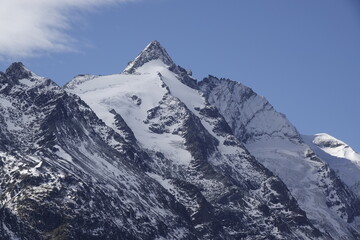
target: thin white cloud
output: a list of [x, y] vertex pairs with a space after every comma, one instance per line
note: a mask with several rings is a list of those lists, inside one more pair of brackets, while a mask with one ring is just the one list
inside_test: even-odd
[[39, 53], [46, 52], [68, 51], [73, 50], [74, 39], [66, 33], [71, 26], [71, 12], [74, 10], [92, 9], [99, 6], [118, 3], [128, 2], [132, 0], [0, 0], [0, 58], [28, 57]]

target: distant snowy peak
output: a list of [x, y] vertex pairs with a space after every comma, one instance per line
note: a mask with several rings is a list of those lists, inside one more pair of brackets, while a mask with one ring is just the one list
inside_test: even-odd
[[307, 136], [304, 138], [310, 138], [312, 144], [314, 144], [325, 152], [335, 157], [342, 158], [346, 158], [360, 163], [360, 154], [356, 152], [348, 145], [342, 141], [328, 134], [324, 133], [319, 133], [321, 134], [316, 134], [312, 136]]
[[360, 154], [355, 151], [348, 145], [342, 141], [335, 138], [325, 133], [321, 133], [314, 135], [303, 135], [302, 137], [304, 140], [319, 157], [330, 165], [330, 167], [334, 169], [341, 179], [344, 182], [348, 185], [353, 192], [360, 196]]
[[174, 62], [168, 54], [166, 50], [161, 45], [158, 41], [157, 42], [156, 40], [147, 45], [147, 46], [133, 61], [129, 63], [127, 67], [125, 68], [124, 73], [132, 74], [135, 73], [138, 68], [149, 62], [153, 60], [160, 60], [166, 65], [170, 67], [171, 67], [175, 66]]

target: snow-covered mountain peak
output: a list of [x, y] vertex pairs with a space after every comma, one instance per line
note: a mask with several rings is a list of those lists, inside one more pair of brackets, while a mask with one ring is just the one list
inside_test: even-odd
[[[133, 239], [217, 240], [250, 239], [330, 239], [360, 239], [360, 165], [343, 158], [331, 156], [317, 147], [322, 155], [315, 151], [314, 143], [307, 145], [294, 126], [263, 97], [236, 81], [210, 76], [199, 82], [191, 76], [191, 71], [176, 65], [159, 42], [155, 41], [148, 45], [123, 73], [108, 75], [78, 75], [62, 88], [47, 78], [38, 76], [20, 63], [14, 63], [6, 73], [0, 72], [0, 239]], [[331, 149], [350, 149], [346, 144], [323, 133], [320, 143]], [[330, 156], [327, 164], [322, 159]]]
[[[170, 66], [160, 58], [142, 58], [148, 53], [158, 54], [154, 49], [163, 51], [156, 42], [149, 45], [132, 64], [134, 72], [129, 71], [124, 73], [92, 78], [88, 76], [79, 76], [65, 87], [66, 92], [78, 95], [108, 127], [125, 139], [130, 135], [134, 143], [150, 157], [145, 161], [148, 167], [147, 173], [163, 187], [176, 197], [185, 208], [200, 235], [199, 239], [261, 239], [260, 235], [270, 236], [276, 224], [273, 219], [273, 215], [277, 217], [292, 229], [296, 229], [312, 237], [319, 236], [310, 224], [283, 183], [254, 159], [240, 142], [233, 136], [230, 128], [215, 106], [211, 106], [197, 87], [197, 83], [186, 70], [174, 64]], [[282, 233], [281, 228], [273, 235], [283, 235], [288, 239], [294, 239], [291, 233]], [[297, 216], [303, 216], [302, 220], [306, 227], [300, 230], [299, 223]], [[254, 233], [248, 234], [250, 227]], [[262, 207], [266, 207], [265, 214]]]
[[304, 140], [318, 156], [329, 164], [331, 168], [335, 170], [343, 182], [345, 182], [353, 191], [355, 193], [360, 197], [360, 154], [353, 150], [349, 145], [342, 141], [328, 134], [324, 133], [312, 135], [303, 135], [302, 137]]
[[133, 61], [129, 63], [127, 67], [125, 68], [124, 73], [128, 73], [131, 74], [135, 72], [140, 67], [149, 62], [153, 60], [159, 60], [169, 67], [171, 67], [175, 65], [171, 58], [168, 54], [164, 47], [163, 48], [159, 42], [155, 40], [148, 44], [145, 48]]
[[347, 144], [340, 140], [326, 133], [318, 133], [320, 134], [315, 134], [314, 137], [313, 143], [319, 146], [326, 148], [339, 148], [337, 147], [349, 148], [349, 146]]
[[318, 147], [328, 154], [335, 157], [340, 158], [347, 158], [353, 160], [351, 161], [356, 161], [360, 162], [360, 155], [347, 144], [344, 142], [326, 133], [321, 133], [317, 134], [308, 136], [303, 136], [303, 137], [308, 144], [317, 146]]

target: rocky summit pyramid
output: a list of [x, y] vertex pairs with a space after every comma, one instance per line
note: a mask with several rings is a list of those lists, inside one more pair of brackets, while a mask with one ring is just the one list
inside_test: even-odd
[[359, 239], [359, 226], [360, 204], [358, 197], [317, 153], [315, 148], [306, 144], [294, 126], [262, 97], [240, 83], [210, 76], [201, 81], [194, 80], [189, 71], [175, 64], [159, 42], [153, 41], [121, 73], [107, 76], [79, 75], [63, 87], [59, 87], [51, 80], [38, 76], [19, 63], [13, 63], [5, 73], [0, 73], [0, 200], [0, 239], [200, 239]]

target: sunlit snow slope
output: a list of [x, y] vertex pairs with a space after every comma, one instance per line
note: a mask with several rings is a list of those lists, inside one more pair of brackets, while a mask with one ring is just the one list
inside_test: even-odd
[[360, 197], [360, 154], [356, 152], [349, 146], [345, 143], [329, 135], [324, 133], [313, 135], [304, 135], [302, 136], [304, 140], [320, 158], [327, 162], [336, 172], [345, 183]]

